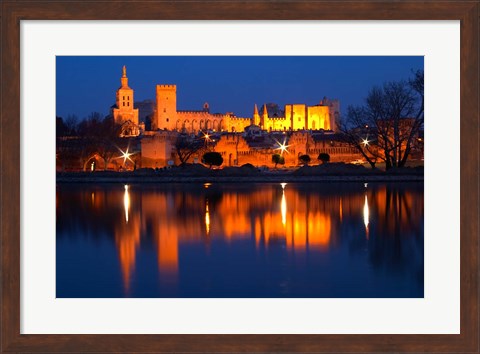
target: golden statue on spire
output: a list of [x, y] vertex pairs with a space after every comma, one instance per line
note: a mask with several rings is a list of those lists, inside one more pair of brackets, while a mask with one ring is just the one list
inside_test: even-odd
[[126, 77], [126, 67], [124, 64], [122, 71], [123, 69], [123, 77]]

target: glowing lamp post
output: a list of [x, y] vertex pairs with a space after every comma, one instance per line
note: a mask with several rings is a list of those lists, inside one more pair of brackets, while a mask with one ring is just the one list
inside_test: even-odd
[[119, 148], [121, 154], [122, 155], [117, 158], [123, 159], [123, 164], [122, 166], [124, 167], [128, 159], [133, 165], [134, 163], [134, 162], [131, 157], [131, 156], [135, 154], [136, 153], [130, 153], [129, 150], [129, 146], [125, 152]]
[[279, 147], [274, 150], [280, 150], [280, 155], [282, 156], [284, 152], [288, 153], [288, 149], [286, 149], [290, 146], [288, 145], [286, 145], [286, 143], [285, 139], [283, 143], [281, 143], [277, 141], [276, 141]]

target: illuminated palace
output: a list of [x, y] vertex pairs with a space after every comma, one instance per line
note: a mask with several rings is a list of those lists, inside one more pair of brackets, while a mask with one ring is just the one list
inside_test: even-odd
[[[150, 116], [151, 124], [146, 129], [146, 124], [139, 119], [139, 110], [133, 106], [134, 98], [134, 90], [128, 86], [127, 69], [124, 65], [121, 80], [121, 85], [116, 94], [116, 103], [112, 108], [112, 115], [116, 123], [122, 126], [120, 137], [140, 137], [140, 154], [137, 154], [137, 166], [146, 167], [163, 167], [170, 163], [179, 163], [175, 150], [175, 143], [178, 133], [197, 134], [201, 132], [213, 134], [210, 147], [222, 154], [225, 166], [236, 166], [248, 163], [256, 165], [272, 165], [271, 156], [279, 141], [289, 145], [289, 154], [285, 155], [286, 165], [298, 165], [298, 155], [311, 154], [314, 161], [320, 152], [327, 152], [331, 157], [331, 161], [346, 161], [359, 158], [358, 152], [343, 142], [336, 133], [336, 122], [339, 117], [339, 101], [324, 98], [316, 105], [309, 106], [304, 104], [286, 104], [283, 111], [277, 108], [273, 110], [264, 104], [260, 112], [255, 103], [252, 117], [238, 117], [231, 112], [223, 113], [211, 113], [209, 103], [204, 103], [202, 110], [177, 110], [177, 85], [156, 85], [156, 99], [151, 108]], [[192, 155], [190, 163], [201, 161], [201, 153]]]
[[[317, 105], [309, 106], [302, 104], [287, 104], [284, 108], [284, 115], [280, 116], [276, 113], [269, 117], [267, 105], [264, 104], [261, 115], [255, 103], [252, 117], [238, 117], [231, 112], [225, 113], [210, 113], [210, 105], [206, 102], [201, 110], [193, 111], [177, 110], [177, 85], [157, 85], [155, 106], [151, 124], [151, 131], [163, 130], [196, 133], [205, 130], [210, 130], [218, 132], [244, 132], [247, 127], [253, 125], [258, 126], [261, 130], [270, 131], [326, 130], [335, 131], [335, 122], [339, 115], [339, 101], [325, 98]], [[134, 90], [128, 86], [128, 79], [126, 73], [126, 69], [124, 65], [121, 80], [121, 85], [116, 94], [116, 103], [112, 108], [112, 114], [116, 123], [124, 126], [123, 136], [137, 136], [145, 128], [139, 121], [138, 109], [133, 106]]]
[[335, 121], [339, 113], [339, 100], [322, 100], [319, 105], [309, 106], [302, 104], [285, 104], [284, 117], [275, 116], [269, 117], [266, 104], [263, 108], [262, 115], [259, 114], [256, 104], [254, 108], [253, 118], [236, 117], [233, 113], [215, 114], [210, 113], [209, 103], [205, 103], [201, 111], [185, 111], [177, 110], [176, 97], [176, 85], [156, 85], [156, 104], [154, 118], [152, 122], [152, 130], [172, 130], [196, 133], [201, 130], [206, 130], [236, 132], [243, 132], [245, 128], [251, 125], [259, 126], [263, 130], [272, 131], [303, 130], [307, 129], [316, 130], [335, 130]]

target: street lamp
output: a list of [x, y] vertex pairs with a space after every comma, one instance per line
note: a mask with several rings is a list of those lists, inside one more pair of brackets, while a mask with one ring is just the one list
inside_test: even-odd
[[281, 143], [278, 141], [276, 141], [279, 146], [279, 147], [274, 150], [280, 150], [280, 155], [284, 154], [283, 153], [283, 152], [287, 152], [288, 154], [288, 152], [287, 148], [291, 145], [286, 145], [286, 141], [284, 139], [283, 143]]
[[117, 158], [123, 158], [123, 166], [125, 166], [126, 161], [129, 160], [133, 163], [135, 162], [130, 157], [136, 153], [131, 153], [129, 152], [129, 148], [128, 146], [126, 151], [124, 151], [119, 148], [118, 148], [121, 154], [122, 155]]

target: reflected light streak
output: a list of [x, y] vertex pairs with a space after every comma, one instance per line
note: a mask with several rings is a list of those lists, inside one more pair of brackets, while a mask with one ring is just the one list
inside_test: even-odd
[[363, 211], [364, 222], [366, 231], [366, 236], [368, 240], [369, 235], [369, 231], [368, 227], [369, 223], [369, 211], [368, 198], [366, 194], [365, 197], [365, 201]]
[[342, 223], [343, 219], [343, 201], [341, 197], [340, 199], [339, 210], [339, 214], [340, 220]]
[[205, 222], [206, 230], [207, 237], [209, 235], [210, 229], [210, 218], [209, 209], [208, 198], [206, 201]]
[[281, 209], [282, 219], [282, 223], [285, 227], [286, 225], [286, 218], [287, 208], [285, 194], [283, 190], [282, 192]]
[[127, 224], [129, 220], [129, 218], [130, 198], [128, 188], [129, 190], [129, 186], [125, 184], [124, 189], [125, 187], [124, 198], [125, 220]]

